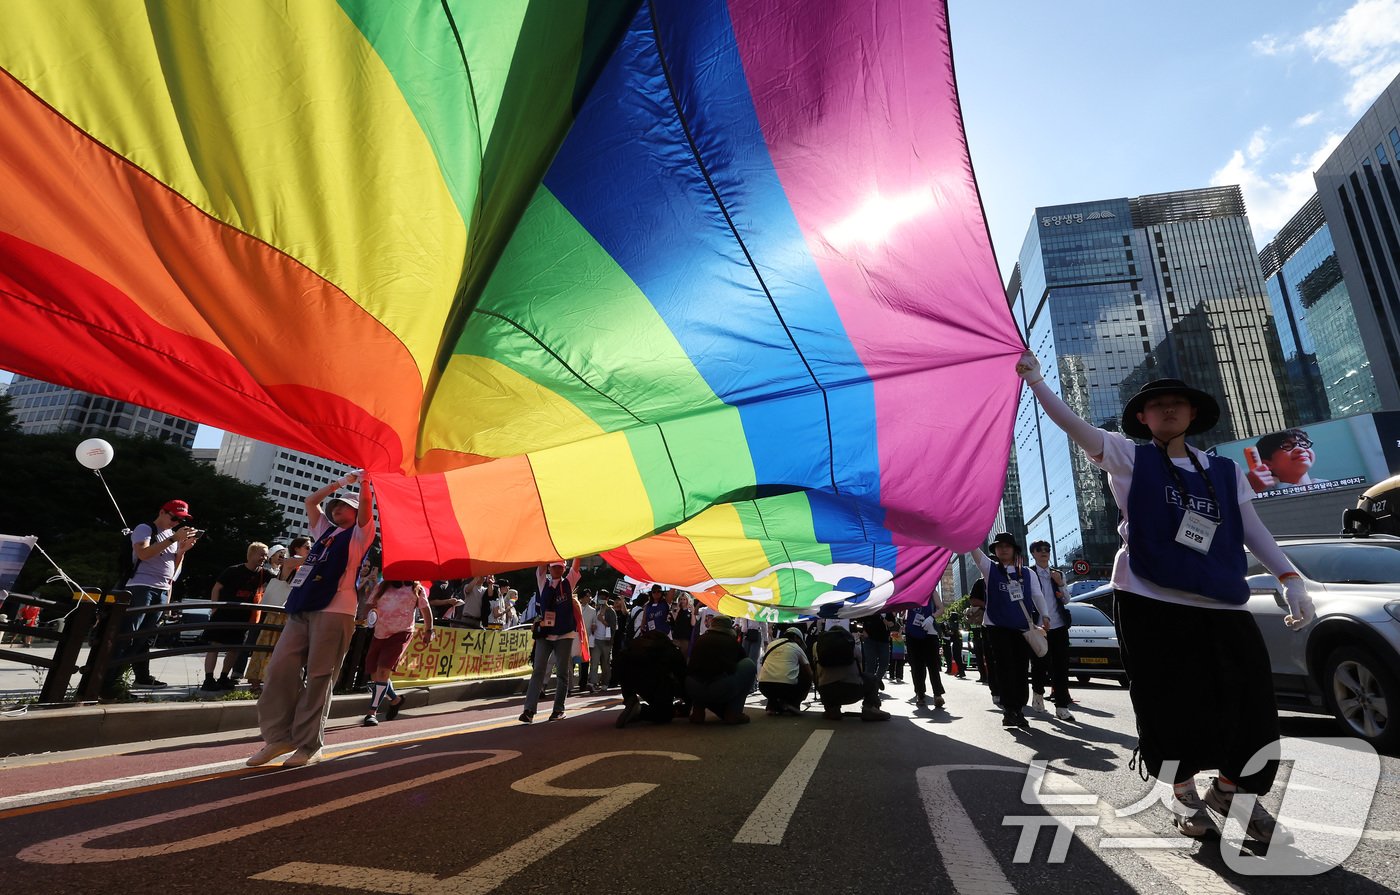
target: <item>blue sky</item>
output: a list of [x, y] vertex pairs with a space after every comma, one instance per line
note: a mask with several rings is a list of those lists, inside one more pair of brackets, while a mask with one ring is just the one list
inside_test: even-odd
[[[1101, 0], [950, 0], [953, 43], [966, 130], [1003, 279], [1013, 266], [1036, 206], [1241, 183], [1258, 243], [1265, 243], [1313, 192], [1311, 173], [1400, 69], [1400, 0], [1180, 0], [1154, 4]], [[202, 426], [195, 445], [218, 446], [221, 432]]]
[[1036, 206], [1238, 183], [1243, 189], [1256, 239], [1262, 246], [1313, 193], [1311, 173], [1400, 70], [1400, 0], [1338, 0], [1331, 2], [1240, 0], [1175, 0], [1166, 4], [1077, 0], [950, 0], [952, 41], [968, 140], [1004, 281], [1014, 264]]

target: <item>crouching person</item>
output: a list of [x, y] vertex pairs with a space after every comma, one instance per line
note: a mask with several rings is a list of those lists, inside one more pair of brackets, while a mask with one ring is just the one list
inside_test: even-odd
[[771, 715], [801, 714], [803, 704], [811, 690], [812, 672], [805, 648], [803, 632], [799, 627], [789, 627], [772, 643], [763, 655], [759, 679], [759, 689], [768, 702], [766, 712]]
[[743, 712], [745, 700], [752, 690], [757, 670], [755, 662], [749, 658], [735, 633], [733, 618], [717, 614], [710, 620], [709, 629], [697, 638], [692, 648], [686, 679], [686, 691], [691, 703], [690, 719], [692, 723], [704, 723], [707, 710], [712, 711], [727, 724], [745, 724], [751, 719]]
[[886, 721], [892, 716], [879, 707], [879, 682], [873, 675], [864, 673], [857, 661], [854, 637], [847, 628], [834, 626], [822, 633], [813, 645], [817, 691], [824, 708], [824, 717], [830, 720], [840, 720], [843, 716], [841, 706], [858, 702], [862, 704], [861, 718], [865, 721]]
[[619, 730], [636, 719], [658, 724], [670, 723], [674, 716], [673, 702], [683, 693], [686, 665], [682, 652], [667, 633], [652, 630], [632, 639], [627, 648], [617, 656], [614, 666], [624, 698], [624, 708], [616, 723]]

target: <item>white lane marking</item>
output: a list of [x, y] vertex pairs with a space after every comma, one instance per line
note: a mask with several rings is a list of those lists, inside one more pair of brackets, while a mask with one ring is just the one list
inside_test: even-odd
[[245, 765], [243, 759], [233, 760], [155, 772], [151, 773], [69, 786], [0, 798], [0, 811], [67, 799], [134, 788], [229, 770]]
[[250, 877], [250, 879], [385, 893], [393, 895], [427, 895], [438, 891], [436, 887], [440, 881], [434, 874], [408, 871], [398, 871], [347, 865], [301, 862], [291, 862]]
[[797, 806], [833, 734], [831, 730], [815, 730], [750, 815], [733, 840], [737, 843], [769, 845], [780, 845]]
[[939, 851], [945, 869], [959, 895], [1015, 895], [1015, 889], [1001, 870], [998, 862], [977, 832], [968, 814], [951, 786], [949, 775], [954, 770], [980, 770], [1022, 772], [1019, 767], [983, 765], [943, 765], [917, 769], [916, 778], [935, 845]]
[[[934, 841], [941, 854], [944, 865], [959, 895], [1014, 895], [1016, 891], [978, 832], [952, 787], [949, 775], [955, 771], [995, 771], [1025, 774], [1023, 767], [998, 765], [945, 765], [920, 768], [916, 775]], [[1117, 817], [1112, 805], [1097, 799], [1098, 825], [1086, 826], [1081, 822], [1065, 823], [1082, 842], [1122, 878], [1129, 860], [1142, 860], [1161, 875], [1167, 891], [1229, 895], [1244, 892], [1180, 851], [1191, 850], [1192, 841], [1162, 836], [1130, 819]], [[1091, 792], [1066, 776], [1057, 774], [1044, 776], [1042, 789], [1056, 789], [1063, 795], [1082, 796]], [[1040, 802], [1040, 806], [1053, 818], [1062, 814], [1072, 818], [1082, 817], [1083, 808], [1070, 803]], [[1130, 851], [1123, 848], [1095, 849], [1095, 831], [1102, 829], [1102, 837], [1117, 836], [1119, 842], [1136, 844], [1140, 850]]]
[[483, 895], [616, 813], [620, 809], [657, 788], [659, 784], [629, 783], [607, 788], [575, 789], [553, 786], [552, 781], [589, 764], [607, 758], [637, 755], [669, 758], [680, 761], [699, 761], [698, 755], [656, 751], [622, 751], [580, 757], [514, 782], [511, 788], [529, 794], [562, 797], [595, 797], [599, 800], [558, 821], [458, 875], [439, 880], [431, 874], [302, 862], [288, 863], [249, 878], [258, 880], [310, 884], [401, 895]]
[[[474, 749], [421, 755], [321, 776], [310, 776], [286, 785], [107, 826], [32, 845], [19, 852], [17, 857], [28, 862], [55, 864], [113, 862], [182, 852], [221, 844], [413, 788], [436, 782], [519, 757], [519, 751]], [[376, 772], [436, 757], [462, 756], [485, 753], [483, 758], [430, 775], [417, 777], [318, 804], [308, 808], [189, 838], [157, 845], [123, 848], [102, 848], [89, 845], [95, 840], [265, 799], [371, 772]]]

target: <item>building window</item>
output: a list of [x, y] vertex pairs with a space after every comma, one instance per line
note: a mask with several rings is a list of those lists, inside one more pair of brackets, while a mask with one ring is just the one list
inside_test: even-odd
[[1378, 160], [1382, 165], [1386, 165], [1390, 163], [1390, 160], [1386, 152], [1383, 144], [1378, 144], [1375, 148], [1376, 156]]

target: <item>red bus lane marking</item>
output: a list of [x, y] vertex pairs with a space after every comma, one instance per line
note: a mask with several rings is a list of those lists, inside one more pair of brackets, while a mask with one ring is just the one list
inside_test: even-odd
[[[311, 776], [274, 788], [115, 824], [31, 845], [20, 851], [16, 857], [27, 862], [53, 864], [116, 862], [165, 855], [219, 845], [257, 833], [284, 826], [375, 799], [437, 782], [517, 758], [522, 753], [512, 750], [473, 749], [418, 755], [322, 776]], [[295, 811], [190, 838], [154, 845], [119, 848], [104, 848], [90, 843], [124, 833], [257, 801], [367, 773], [376, 773], [429, 759], [484, 754], [483, 758], [437, 773], [393, 783]]]
[[514, 790], [533, 795], [573, 798], [597, 798], [593, 803], [543, 829], [460, 874], [440, 879], [432, 874], [343, 865], [292, 862], [250, 877], [257, 880], [332, 886], [352, 890], [415, 895], [484, 895], [633, 802], [657, 788], [659, 784], [634, 782], [606, 788], [566, 788], [553, 785], [552, 781], [603, 759], [630, 756], [664, 757], [679, 761], [698, 761], [700, 757], [685, 753], [658, 751], [622, 751], [583, 756], [512, 783]]

